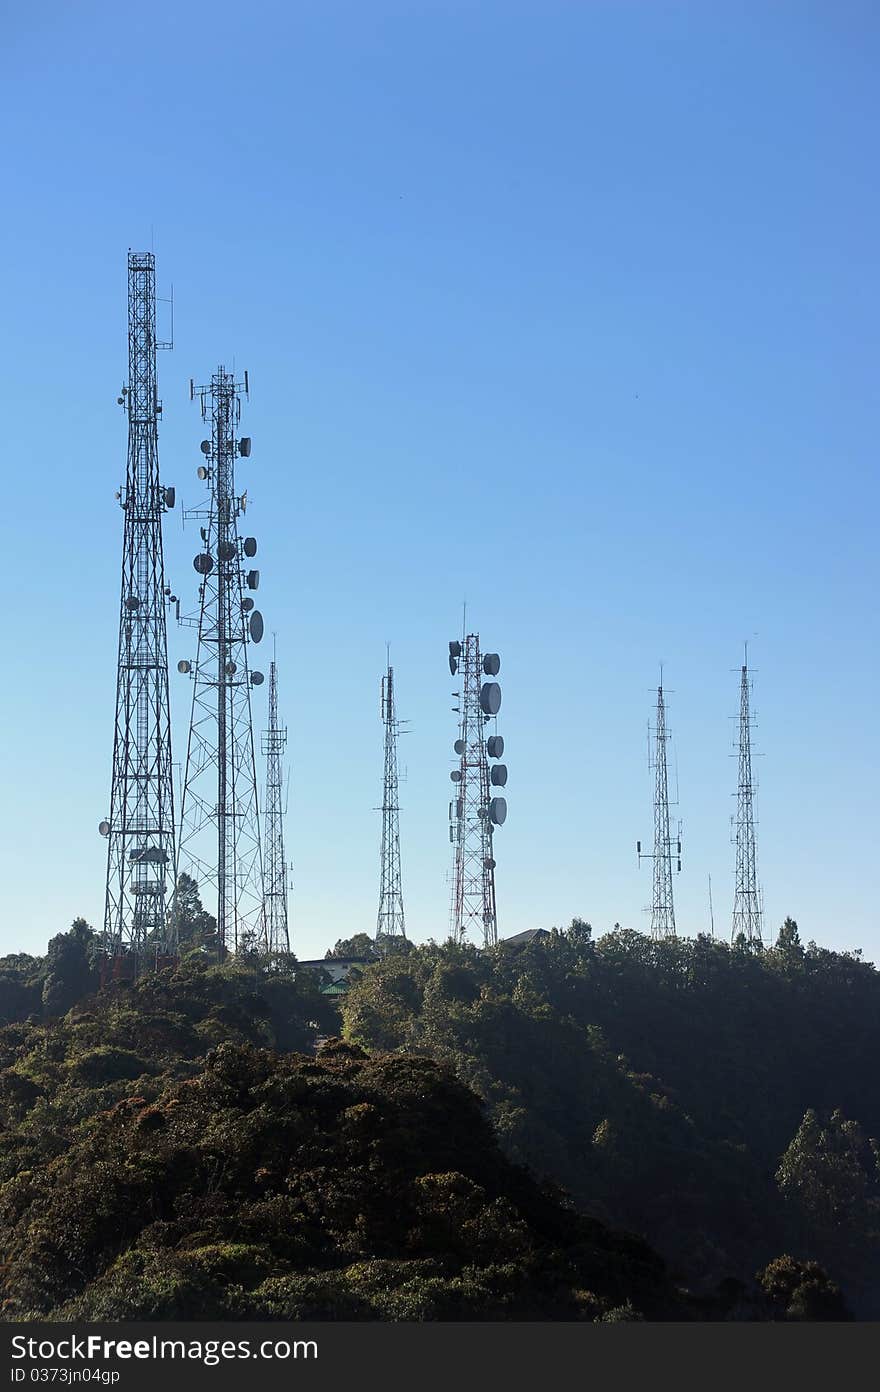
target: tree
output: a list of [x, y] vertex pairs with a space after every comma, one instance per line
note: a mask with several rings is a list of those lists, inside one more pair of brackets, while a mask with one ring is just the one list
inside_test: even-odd
[[181, 955], [204, 948], [216, 952], [218, 946], [216, 918], [204, 909], [200, 896], [197, 882], [184, 871], [178, 875], [171, 925]]
[[90, 925], [82, 917], [75, 919], [69, 931], [55, 936], [49, 942], [47, 952], [47, 971], [42, 992], [42, 1002], [46, 1014], [54, 1016], [62, 1015], [97, 986], [97, 974], [94, 964], [97, 937]]
[[338, 940], [332, 950], [328, 949], [325, 955], [325, 959], [354, 958], [378, 959], [379, 954], [372, 938], [366, 932], [360, 932], [350, 938]]
[[839, 1110], [833, 1112], [828, 1122], [823, 1125], [814, 1109], [809, 1109], [805, 1114], [796, 1134], [781, 1159], [775, 1178], [780, 1192], [813, 1227], [828, 1230], [864, 1231], [873, 1217], [875, 1225], [878, 1211], [876, 1143], [866, 1138], [858, 1122], [846, 1120]]
[[780, 929], [775, 946], [775, 950], [788, 965], [793, 965], [803, 960], [804, 950], [800, 939], [797, 922], [789, 916], [785, 920]]
[[756, 1275], [758, 1283], [771, 1305], [774, 1318], [790, 1321], [846, 1321], [852, 1318], [839, 1288], [820, 1265], [813, 1261], [801, 1262], [786, 1254], [777, 1258]]

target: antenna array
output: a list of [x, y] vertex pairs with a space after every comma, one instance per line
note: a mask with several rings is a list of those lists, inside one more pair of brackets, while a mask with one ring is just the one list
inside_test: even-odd
[[193, 699], [182, 800], [179, 861], [203, 887], [207, 884], [216, 890], [217, 937], [221, 959], [228, 950], [252, 949], [267, 950], [264, 886], [250, 690], [264, 681], [263, 673], [249, 670], [248, 645], [261, 641], [265, 625], [251, 595], [259, 586], [259, 571], [249, 567], [258, 547], [255, 538], [238, 536], [238, 519], [246, 509], [246, 495], [235, 494], [235, 459], [251, 455], [250, 437], [237, 438], [242, 385], [247, 395], [247, 373], [241, 385], [220, 365], [207, 386], [196, 389], [190, 384], [191, 398], [198, 394], [203, 419], [211, 423], [211, 435], [200, 443], [204, 461], [197, 474], [208, 486], [208, 506], [184, 514], [205, 520], [200, 530], [203, 547], [192, 563], [200, 578], [198, 616], [181, 621], [199, 630], [196, 662], [180, 661], [177, 669], [193, 679]]
[[157, 391], [156, 349], [172, 345], [157, 343], [156, 322], [155, 261], [152, 253], [128, 253], [128, 384], [118, 399], [128, 417], [128, 455], [126, 483], [117, 496], [124, 513], [124, 524], [113, 766], [109, 816], [98, 827], [108, 841], [103, 948], [119, 964], [113, 971], [137, 973], [149, 953], [159, 958], [175, 949], [168, 939], [168, 898], [176, 880], [173, 795], [165, 601], [176, 602], [164, 583], [162, 514], [174, 506], [175, 490], [159, 485], [157, 422], [162, 410]]
[[483, 681], [483, 676], [496, 677], [501, 667], [498, 653], [481, 654], [479, 634], [470, 634], [449, 644], [449, 672], [462, 676], [458, 707], [454, 708], [460, 716], [459, 735], [453, 747], [460, 763], [450, 773], [456, 795], [449, 808], [450, 840], [454, 846], [453, 890], [451, 912], [451, 936], [455, 942], [465, 942], [473, 931], [481, 934], [485, 948], [497, 944], [494, 838], [495, 829], [506, 821], [507, 800], [493, 791], [507, 786], [507, 765], [500, 763], [489, 764], [489, 759], [498, 760], [504, 752], [504, 739], [496, 732], [485, 739], [485, 727], [497, 716], [501, 703], [501, 687], [495, 680]]

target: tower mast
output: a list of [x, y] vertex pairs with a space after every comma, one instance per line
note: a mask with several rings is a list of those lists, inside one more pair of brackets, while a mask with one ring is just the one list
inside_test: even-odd
[[157, 391], [156, 349], [172, 345], [156, 341], [155, 259], [152, 253], [128, 253], [128, 383], [119, 399], [128, 418], [128, 453], [126, 482], [119, 495], [124, 521], [113, 768], [109, 816], [99, 827], [108, 840], [104, 925], [104, 950], [114, 958], [128, 957], [135, 974], [149, 954], [166, 954], [175, 947], [168, 939], [168, 906], [176, 878], [172, 771], [162, 524], [164, 510], [174, 507], [174, 489], [159, 485], [157, 423], [162, 410]]
[[269, 684], [269, 727], [263, 734], [262, 751], [266, 758], [265, 844], [265, 916], [267, 947], [270, 954], [290, 953], [288, 914], [288, 867], [285, 857], [283, 832], [283, 755], [287, 741], [287, 730], [278, 722], [277, 691], [277, 668], [274, 656], [270, 665]]
[[661, 674], [661, 681], [657, 691], [656, 720], [652, 763], [654, 774], [654, 853], [642, 853], [640, 841], [636, 848], [640, 859], [653, 859], [653, 892], [651, 910], [651, 929], [653, 938], [659, 940], [676, 936], [676, 929], [673, 890], [673, 858], [679, 872], [681, 868], [681, 847], [680, 832], [674, 840], [670, 834], [669, 798], [666, 745], [670, 737], [666, 725], [666, 708]]
[[400, 726], [396, 711], [393, 668], [390, 663], [380, 685], [381, 716], [384, 726], [384, 769], [380, 863], [380, 889], [376, 941], [378, 947], [387, 946], [387, 938], [406, 938], [401, 876], [399, 824], [399, 785], [397, 744]]
[[741, 668], [740, 699], [738, 742], [738, 776], [735, 842], [736, 846], [735, 892], [732, 927], [732, 942], [742, 935], [749, 943], [762, 941], [762, 909], [757, 878], [755, 815], [754, 802], [755, 786], [752, 773], [751, 732], [753, 721], [750, 711], [750, 682], [746, 647], [745, 660]]
[[259, 587], [259, 570], [246, 568], [258, 549], [254, 537], [238, 538], [238, 518], [245, 512], [246, 496], [235, 493], [235, 456], [250, 457], [251, 439], [236, 439], [240, 416], [240, 390], [247, 392], [247, 373], [242, 385], [221, 365], [205, 387], [191, 388], [191, 397], [198, 393], [203, 419], [211, 423], [211, 435], [200, 446], [206, 462], [197, 471], [210, 490], [207, 506], [184, 514], [206, 520], [200, 529], [203, 549], [192, 562], [200, 579], [198, 616], [182, 620], [199, 631], [196, 662], [181, 661], [177, 668], [193, 679], [193, 696], [181, 812], [179, 860], [201, 887], [212, 886], [216, 893], [217, 938], [221, 959], [229, 950], [267, 949], [262, 858], [250, 689], [263, 683], [263, 673], [249, 670], [248, 644], [262, 640], [264, 624], [250, 594]]
[[450, 806], [450, 840], [454, 847], [453, 888], [451, 910], [451, 936], [456, 943], [467, 941], [471, 933], [481, 936], [484, 948], [497, 944], [497, 918], [493, 840], [496, 828], [505, 822], [507, 811], [506, 798], [494, 795], [493, 789], [507, 786], [507, 766], [501, 763], [489, 765], [489, 758], [500, 759], [505, 743], [497, 732], [485, 739], [486, 725], [499, 713], [502, 691], [497, 681], [482, 681], [482, 676], [495, 677], [501, 668], [498, 653], [481, 654], [479, 634], [469, 634], [449, 644], [450, 673], [461, 676], [461, 690], [455, 694], [459, 699], [459, 736], [453, 748], [460, 761], [450, 774], [456, 796]]

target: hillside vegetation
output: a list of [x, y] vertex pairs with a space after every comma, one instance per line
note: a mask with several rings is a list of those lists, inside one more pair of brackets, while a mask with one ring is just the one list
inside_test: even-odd
[[729, 946], [704, 938], [656, 943], [640, 934], [620, 930], [596, 940], [582, 921], [522, 948], [502, 944], [491, 953], [449, 946], [414, 949], [371, 968], [343, 1001], [345, 1036], [366, 1048], [425, 1054], [449, 1065], [483, 1099], [505, 1153], [565, 1187], [588, 1212], [644, 1235], [669, 1260], [676, 1275], [703, 1292], [750, 1276], [781, 1251], [825, 1264], [863, 1314], [880, 1315], [880, 1178], [876, 1137], [880, 1135], [877, 1059], [880, 1055], [880, 975], [856, 956], [801, 945], [796, 924], [787, 920], [772, 951]]
[[374, 1056], [332, 1039], [315, 1057], [281, 1051], [307, 1047], [328, 1011], [310, 976], [190, 963], [104, 992], [57, 1019], [9, 1024], [0, 1031], [0, 1116], [4, 1125], [0, 1193], [0, 1245], [5, 1255], [3, 1316], [7, 1319], [576, 1319], [687, 1318], [693, 1314], [646, 1243], [583, 1215], [504, 1158], [477, 1097], [443, 1068], [424, 1058]]
[[836, 1319], [877, 1314], [880, 1191], [877, 1162], [880, 1107], [873, 1071], [880, 1037], [878, 974], [856, 956], [803, 947], [790, 920], [773, 950], [732, 949], [703, 939], [656, 944], [638, 934], [616, 932], [595, 942], [584, 922], [525, 947], [409, 946], [364, 965], [341, 1004], [322, 995], [318, 976], [289, 962], [240, 958], [210, 967], [202, 929], [178, 967], [100, 989], [93, 934], [80, 919], [39, 958], [0, 959], [0, 1240], [4, 1319]]

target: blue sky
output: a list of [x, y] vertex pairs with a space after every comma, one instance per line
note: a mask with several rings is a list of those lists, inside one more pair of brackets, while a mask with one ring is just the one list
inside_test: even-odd
[[[109, 798], [122, 516], [113, 498], [125, 470], [125, 421], [115, 402], [126, 368], [126, 249], [155, 249], [161, 293], [175, 287], [175, 351], [160, 358], [162, 477], [188, 506], [198, 501], [201, 424], [187, 391], [222, 362], [248, 369], [253, 393], [242, 424], [255, 446], [238, 471], [260, 547], [262, 613], [278, 641], [280, 701], [290, 734], [294, 949], [315, 956], [339, 936], [376, 926], [381, 763], [378, 683], [390, 641], [401, 715], [412, 722], [401, 751], [404, 896], [412, 938], [445, 937], [449, 916], [447, 809], [455, 724], [446, 656], [464, 601], [486, 647], [501, 652], [509, 816], [496, 842], [500, 934], [572, 919], [647, 928], [651, 867], [637, 868], [634, 842], [652, 835], [645, 733], [663, 660], [684, 830], [683, 870], [675, 885], [680, 930], [704, 931], [711, 872], [717, 932], [729, 932], [733, 884], [731, 740], [743, 639], [754, 663], [760, 784], [758, 861], [770, 929], [791, 912], [807, 938], [877, 956], [877, 686], [878, 194], [877, 190], [879, 14], [871, 3], [512, 2], [156, 4], [140, 11], [89, 1], [18, 8], [4, 19], [2, 270], [8, 664], [2, 690], [2, 951], [37, 950], [78, 913], [101, 922], [105, 847], [96, 830]], [[166, 527], [167, 578], [187, 602], [194, 598], [196, 533], [175, 514]], [[184, 751], [190, 685], [173, 673], [175, 758]], [[172, 664], [192, 647], [183, 629], [169, 635]]]

